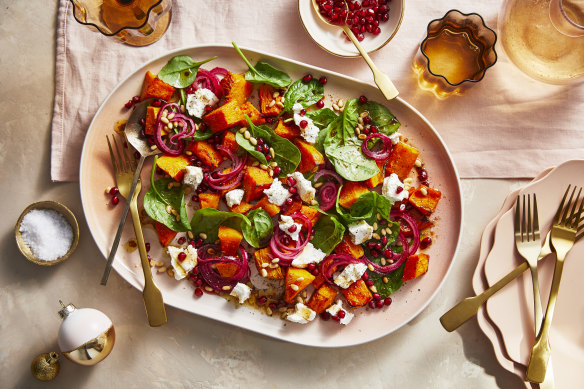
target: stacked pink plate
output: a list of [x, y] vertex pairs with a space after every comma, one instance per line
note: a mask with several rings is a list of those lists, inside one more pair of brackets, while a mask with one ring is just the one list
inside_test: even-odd
[[[543, 239], [551, 227], [553, 218], [568, 184], [584, 187], [584, 160], [573, 160], [543, 172], [525, 187], [509, 194], [499, 213], [487, 226], [482, 236], [479, 260], [473, 278], [473, 289], [478, 295], [524, 261], [516, 251], [513, 230], [515, 201], [518, 194], [536, 193], [537, 197], [541, 234]], [[499, 363], [506, 369], [524, 379], [531, 348], [534, 342], [533, 296], [530, 273], [527, 271], [489, 299], [477, 316], [480, 328], [491, 341]], [[584, 290], [584, 241], [576, 243], [566, 259], [562, 280], [552, 325], [550, 340], [552, 351], [554, 383], [556, 388], [569, 388], [580, 387], [584, 381], [584, 301], [582, 297]], [[538, 269], [542, 303], [545, 311], [554, 268], [555, 255], [550, 255], [539, 263]], [[526, 381], [526, 387], [531, 389], [532, 385]]]

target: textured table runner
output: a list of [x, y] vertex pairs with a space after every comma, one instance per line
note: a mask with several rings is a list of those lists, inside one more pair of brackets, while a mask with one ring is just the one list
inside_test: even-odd
[[[497, 64], [487, 71], [485, 78], [461, 97], [454, 96], [442, 101], [418, 88], [411, 64], [430, 20], [442, 17], [449, 9], [456, 8], [466, 13], [473, 12], [481, 14], [489, 26], [495, 29], [501, 0], [470, 2], [462, 0], [439, 0], [432, 2], [406, 1], [404, 18], [399, 31], [389, 44], [371, 56], [375, 63], [392, 78], [402, 97], [430, 120], [445, 141], [463, 178], [507, 178], [532, 177], [543, 169], [570, 159], [584, 158], [584, 82], [567, 86], [551, 86], [530, 79], [514, 67], [504, 55], [500, 46], [496, 46], [499, 57]], [[171, 26], [161, 40], [147, 47], [132, 47], [92, 31], [73, 20], [71, 3], [67, 0], [60, 0], [57, 28], [55, 101], [52, 128], [51, 176], [54, 181], [78, 181], [80, 155], [85, 134], [93, 116], [112, 89], [124, 78], [145, 62], [170, 50], [201, 44], [229, 44], [235, 40], [240, 46], [264, 51], [335, 71], [372, 83], [371, 72], [361, 58], [339, 58], [324, 51], [314, 43], [300, 23], [297, 0], [174, 0]]]

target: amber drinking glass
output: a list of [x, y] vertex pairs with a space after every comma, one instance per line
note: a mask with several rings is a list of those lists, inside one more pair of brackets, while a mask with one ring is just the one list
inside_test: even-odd
[[127, 44], [135, 46], [145, 46], [153, 43], [160, 39], [168, 28], [171, 18], [171, 0], [70, 0], [73, 5], [73, 16], [80, 23], [88, 26], [107, 36], [117, 37]]
[[427, 35], [422, 42], [414, 60], [413, 68], [418, 78], [419, 87], [432, 92], [440, 99], [464, 93], [469, 87], [482, 80], [487, 69], [495, 64], [497, 57], [494, 46], [497, 38], [495, 32], [486, 26], [481, 16], [475, 13], [465, 14], [457, 10], [449, 10], [443, 18], [431, 21], [427, 28]]

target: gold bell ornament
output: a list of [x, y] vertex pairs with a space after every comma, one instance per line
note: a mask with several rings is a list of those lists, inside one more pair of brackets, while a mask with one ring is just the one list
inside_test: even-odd
[[115, 340], [115, 331], [111, 320], [102, 312], [98, 310], [90, 308], [77, 309], [72, 303], [66, 306], [60, 301], [63, 308], [58, 312], [59, 316], [63, 319], [58, 336], [58, 345], [63, 355], [68, 359], [81, 365], [90, 366], [97, 364], [108, 356], [114, 346]]
[[55, 378], [58, 374], [60, 369], [59, 358], [58, 353], [54, 352], [44, 353], [39, 355], [32, 361], [31, 366], [31, 372], [35, 378], [41, 381], [49, 381]]

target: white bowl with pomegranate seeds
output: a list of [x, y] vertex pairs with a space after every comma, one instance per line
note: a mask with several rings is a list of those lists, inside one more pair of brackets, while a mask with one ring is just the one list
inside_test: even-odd
[[[427, 119], [401, 98], [387, 101], [375, 86], [329, 71], [284, 58], [246, 49], [245, 54], [250, 62], [264, 61], [289, 74], [292, 79], [299, 79], [308, 73], [316, 77], [327, 76], [324, 101], [329, 106], [340, 99], [344, 101], [364, 95], [371, 100], [384, 104], [401, 122], [400, 132], [412, 146], [418, 149], [429, 174], [431, 185], [443, 194], [434, 216], [437, 222], [433, 229], [433, 244], [424, 251], [430, 256], [429, 271], [422, 276], [407, 282], [392, 296], [392, 304], [381, 309], [360, 308], [354, 310], [356, 316], [347, 327], [332, 320], [328, 321], [317, 319], [307, 325], [293, 323], [281, 319], [278, 311], [272, 316], [247, 305], [235, 306], [233, 302], [219, 296], [206, 294], [196, 298], [194, 284], [186, 279], [177, 281], [164, 270], [170, 266], [168, 256], [163, 255], [155, 230], [149, 225], [144, 225], [145, 240], [151, 245], [149, 254], [155, 262], [161, 261], [160, 266], [155, 266], [155, 281], [161, 290], [166, 304], [212, 319], [285, 341], [317, 347], [340, 347], [365, 343], [394, 332], [422, 312], [438, 292], [453, 264], [462, 229], [462, 198], [459, 178], [451, 156], [439, 135]], [[145, 64], [120, 83], [109, 95], [96, 114], [87, 132], [81, 157], [80, 184], [84, 213], [92, 236], [105, 258], [109, 252], [123, 208], [110, 204], [111, 196], [104, 191], [115, 182], [104, 134], [111, 133], [119, 120], [128, 118], [130, 111], [122, 109], [128, 99], [140, 93], [146, 71], [156, 74], [172, 58], [179, 55], [187, 55], [196, 60], [217, 56], [217, 58], [202, 68], [223, 67], [234, 73], [245, 73], [248, 67], [231, 46], [206, 45], [172, 51]], [[127, 222], [113, 268], [127, 281], [139, 290], [143, 288], [144, 282], [138, 254], [131, 242], [134, 236], [131, 225]], [[146, 165], [142, 176], [143, 188], [140, 202], [149, 186], [151, 166]], [[252, 95], [251, 101], [257, 102], [257, 96]]]
[[[397, 32], [402, 22], [404, 10], [404, 0], [346, 0], [349, 5], [347, 21], [357, 38], [361, 39], [361, 44], [368, 53], [378, 50], [387, 44]], [[312, 0], [298, 0], [298, 9], [301, 22], [309, 35], [323, 49], [333, 54], [344, 57], [356, 57], [360, 55], [355, 46], [345, 36], [341, 28], [329, 25], [322, 21], [316, 13], [312, 4]], [[335, 0], [316, 0], [320, 4], [335, 5]], [[334, 7], [332, 12], [334, 16]]]

